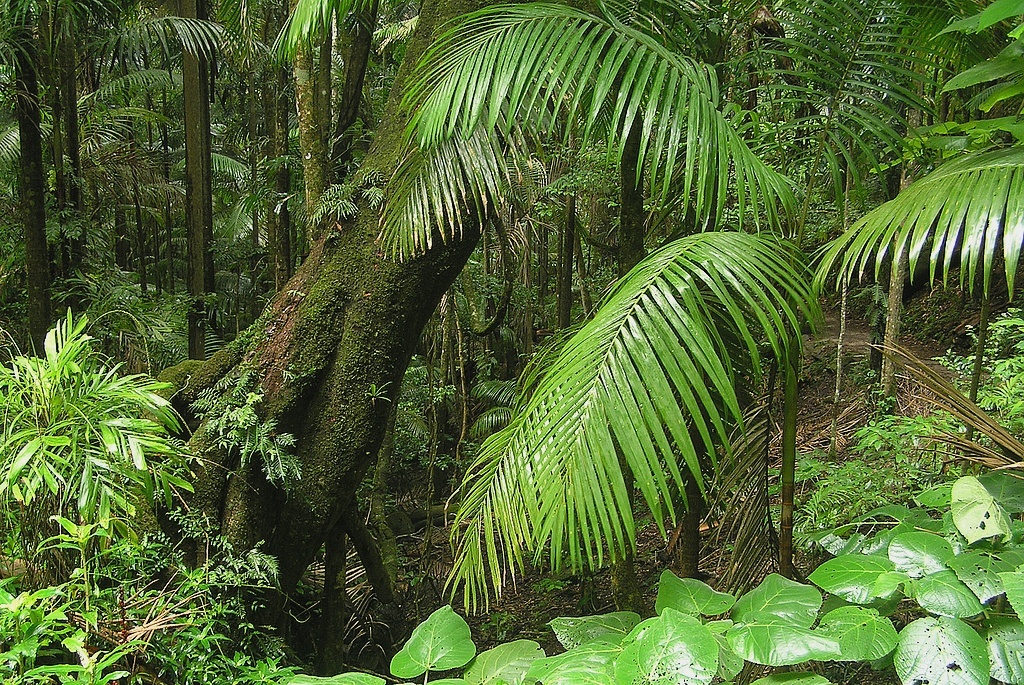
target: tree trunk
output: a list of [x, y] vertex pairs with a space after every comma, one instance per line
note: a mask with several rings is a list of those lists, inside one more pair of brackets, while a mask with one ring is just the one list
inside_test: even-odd
[[[186, 208], [188, 263], [188, 290], [191, 301], [188, 318], [189, 359], [205, 359], [205, 335], [208, 322], [205, 295], [214, 291], [214, 268], [211, 248], [213, 240], [211, 150], [209, 96], [209, 66], [206, 57], [185, 52], [182, 57], [183, 83], [185, 97], [184, 114], [186, 153]], [[183, 17], [207, 19], [205, 0], [185, 0], [182, 4]]]
[[[640, 125], [636, 122], [627, 134], [620, 164], [620, 217], [618, 237], [617, 268], [619, 277], [625, 276], [644, 256], [644, 231], [643, 188], [637, 172], [641, 137]], [[617, 609], [639, 611], [642, 607], [642, 594], [636, 574], [633, 549], [627, 545], [623, 557], [613, 560], [611, 571], [613, 596]], [[635, 487], [633, 474], [620, 452], [619, 461], [631, 507], [635, 506]], [[683, 533], [692, 538], [693, 531]], [[699, 514], [695, 525], [699, 527]], [[699, 540], [699, 529], [696, 533]], [[690, 522], [684, 518], [684, 523]]]
[[370, 5], [356, 16], [352, 29], [340, 31], [347, 40], [348, 49], [345, 58], [345, 79], [337, 98], [338, 108], [334, 132], [334, 144], [331, 156], [336, 179], [340, 179], [352, 157], [353, 138], [347, 131], [357, 120], [362, 97], [362, 91], [372, 43], [372, 37], [376, 26], [379, 6], [378, 0], [371, 0]]
[[564, 329], [570, 326], [572, 322], [572, 305], [573, 301], [572, 284], [575, 239], [576, 205], [576, 195], [570, 195], [565, 202], [565, 214], [564, 221], [560, 235], [556, 281], [557, 309], [557, 325], [559, 329]]
[[[25, 242], [29, 331], [32, 343], [40, 353], [51, 320], [50, 279], [50, 265], [46, 232], [45, 201], [45, 180], [41, 131], [41, 114], [38, 93], [36, 47], [30, 26], [22, 25], [15, 28], [15, 72], [16, 110], [20, 139], [19, 185], [21, 213]], [[23, 16], [12, 7], [12, 13]]]
[[[279, 583], [285, 594], [293, 588], [324, 542], [328, 533], [351, 509], [356, 489], [379, 451], [405, 370], [424, 325], [468, 258], [479, 236], [476, 226], [467, 226], [460, 242], [434, 249], [419, 258], [399, 263], [380, 254], [376, 242], [379, 230], [377, 213], [364, 203], [357, 218], [313, 242], [309, 257], [271, 303], [258, 322], [204, 364], [189, 362], [169, 370], [162, 376], [184, 389], [176, 398], [183, 408], [200, 391], [226, 376], [242, 383], [248, 379], [262, 396], [263, 417], [296, 436], [295, 454], [302, 476], [285, 491], [268, 482], [256, 463], [240, 469], [236, 458], [217, 449], [206, 424], [201, 424], [190, 442], [195, 453], [205, 458], [206, 467], [198, 476], [192, 504], [220, 520], [220, 531], [239, 549], [247, 549], [265, 539], [265, 550], [279, 559]], [[474, 7], [469, 1], [427, 2], [421, 9], [419, 28], [409, 46], [374, 144], [363, 163], [363, 169], [388, 174], [398, 166], [403, 152], [405, 117], [401, 114], [402, 82], [438, 25]]]
[[311, 244], [319, 238], [319, 227], [313, 226], [309, 219], [315, 210], [327, 185], [326, 151], [324, 146], [323, 125], [321, 118], [322, 109], [318, 107], [317, 81], [312, 49], [311, 45], [303, 44], [296, 50], [293, 69], [296, 93], [299, 140], [303, 163], [303, 176], [305, 187], [305, 199], [307, 219], [307, 238]]
[[288, 87], [288, 75], [285, 69], [278, 68], [278, 86], [275, 110], [274, 140], [275, 152], [279, 162], [275, 175], [275, 190], [280, 208], [276, 210], [276, 240], [272, 241], [271, 249], [274, 256], [275, 290], [280, 290], [293, 273], [292, 243], [291, 238], [292, 230], [290, 213], [286, 198], [291, 194], [291, 175], [289, 167], [283, 160], [287, 157], [289, 150], [289, 115], [291, 98]]

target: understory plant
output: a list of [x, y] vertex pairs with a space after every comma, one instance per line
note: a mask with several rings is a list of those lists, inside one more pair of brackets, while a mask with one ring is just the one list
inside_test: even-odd
[[[419, 626], [391, 662], [391, 674], [400, 680], [453, 684], [504, 683], [508, 685], [708, 685], [733, 682], [747, 664], [787, 670], [757, 679], [754, 685], [827, 685], [830, 681], [818, 672], [824, 662], [868, 662], [874, 669], [894, 669], [903, 685], [988, 685], [992, 679], [1012, 685], [1024, 683], [1024, 541], [1024, 523], [1011, 517], [1024, 511], [1024, 477], [1005, 471], [967, 477], [924, 491], [915, 507], [891, 504], [869, 513], [864, 522], [821, 533], [817, 541], [836, 556], [815, 570], [806, 585], [774, 574], [740, 598], [717, 591], [701, 581], [662, 573], [653, 617], [645, 619], [632, 611], [552, 620], [549, 625], [566, 651], [547, 656], [536, 642], [519, 639], [478, 654], [468, 626], [449, 606], [437, 610]], [[293, 685], [384, 685], [385, 679], [367, 673], [348, 673], [326, 678], [297, 676]]]

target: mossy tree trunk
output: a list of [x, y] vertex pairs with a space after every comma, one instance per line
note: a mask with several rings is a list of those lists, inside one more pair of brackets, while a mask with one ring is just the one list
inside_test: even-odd
[[[464, 265], [477, 240], [479, 232], [468, 226], [461, 241], [432, 251], [416, 259], [399, 264], [379, 251], [377, 214], [369, 206], [362, 206], [357, 219], [329, 228], [312, 244], [309, 256], [253, 326], [204, 364], [186, 363], [165, 373], [164, 378], [178, 385], [178, 406], [185, 408], [205, 389], [224, 379], [250, 382], [262, 396], [263, 419], [276, 421], [278, 431], [294, 433], [301, 478], [284, 490], [267, 481], [258, 463], [240, 467], [235, 456], [217, 450], [208, 424], [199, 424], [190, 444], [206, 465], [197, 478], [192, 505], [220, 521], [220, 530], [238, 549], [247, 549], [264, 540], [263, 550], [278, 558], [280, 587], [286, 594], [293, 588], [336, 525], [346, 526], [357, 488], [378, 454], [406, 367], [423, 328], [440, 299]], [[389, 175], [402, 159], [406, 114], [400, 108], [402, 85], [413, 61], [422, 52], [437, 26], [476, 6], [471, 0], [425, 1], [416, 33], [410, 43], [375, 140], [362, 166]]]

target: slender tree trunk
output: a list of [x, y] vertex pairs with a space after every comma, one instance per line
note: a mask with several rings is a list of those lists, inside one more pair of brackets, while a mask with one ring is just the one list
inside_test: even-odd
[[574, 247], [575, 243], [576, 199], [575, 195], [570, 195], [565, 202], [565, 216], [560, 236], [558, 259], [556, 292], [557, 296], [557, 325], [559, 329], [568, 328], [572, 322], [572, 310], [573, 298], [572, 283]]
[[[278, 291], [293, 274], [292, 225], [287, 199], [291, 192], [291, 173], [287, 163], [280, 161], [275, 174], [275, 190], [280, 208], [276, 209], [277, 221], [277, 240], [271, 247], [274, 257], [275, 286]], [[291, 98], [288, 87], [288, 73], [282, 68], [277, 70], [278, 76], [278, 87], [275, 111], [274, 139], [275, 143], [275, 153], [279, 160], [284, 160], [289, 152], [289, 115]]]
[[796, 437], [798, 410], [798, 381], [797, 370], [799, 361], [795, 345], [788, 359], [784, 360], [785, 370], [783, 431], [782, 437], [781, 496], [780, 536], [779, 547], [779, 574], [791, 579], [796, 575], [793, 560], [793, 520], [795, 487]]
[[348, 47], [345, 59], [345, 75], [341, 90], [336, 100], [338, 105], [334, 133], [334, 144], [331, 156], [336, 179], [340, 179], [345, 167], [351, 161], [353, 138], [348, 131], [358, 118], [365, 76], [372, 44], [372, 37], [377, 23], [379, 0], [371, 0], [370, 5], [355, 17], [353, 28], [342, 31], [339, 41], [344, 40]]
[[[188, 318], [189, 358], [194, 359], [205, 359], [205, 335], [209, 320], [205, 299], [206, 294], [214, 292], [214, 269], [212, 252], [213, 234], [210, 111], [209, 88], [210, 81], [208, 60], [203, 56], [185, 52], [182, 57], [185, 100], [184, 113], [186, 153], [186, 207], [188, 258], [188, 290], [191, 300]], [[183, 17], [207, 19], [205, 0], [185, 0], [182, 4]]]
[[[634, 124], [626, 138], [620, 165], [620, 197], [617, 266], [619, 278], [625, 276], [644, 256], [644, 234], [645, 222], [643, 208], [643, 188], [638, 173], [638, 163], [641, 138], [640, 124]], [[617, 609], [637, 611], [642, 608], [643, 596], [635, 570], [634, 551], [628, 544], [623, 556], [613, 560], [611, 571], [612, 592]], [[619, 461], [631, 507], [635, 505], [634, 477], [621, 452]], [[683, 534], [692, 537], [693, 532], [689, 531]], [[699, 514], [696, 522], [699, 528]], [[699, 538], [699, 530], [695, 533]]]
[[305, 188], [305, 200], [307, 216], [307, 237], [312, 242], [319, 238], [319, 227], [311, 225], [309, 218], [315, 210], [326, 187], [328, 181], [321, 110], [318, 106], [318, 100], [316, 70], [311, 45], [301, 45], [295, 54], [293, 71], [295, 84], [300, 148], [303, 162], [303, 176]]
[[[21, 216], [25, 241], [29, 332], [33, 344], [40, 353], [43, 349], [42, 344], [51, 322], [50, 277], [50, 263], [46, 232], [45, 199], [45, 181], [41, 129], [41, 115], [38, 91], [36, 46], [30, 26], [23, 24], [15, 28], [15, 106], [20, 138], [19, 187]], [[12, 0], [12, 13], [18, 13]]]
[[[971, 383], [969, 391], [969, 400], [976, 403], [984, 364], [985, 350], [988, 334], [990, 310], [990, 302], [987, 292], [982, 297], [981, 308], [977, 333], [977, 343], [973, 365]], [[967, 426], [966, 440], [973, 440], [973, 427]]]
[[74, 211], [74, 217], [78, 220], [68, 241], [69, 274], [81, 269], [85, 250], [86, 232], [80, 222], [83, 218], [84, 206], [81, 188], [81, 173], [80, 127], [78, 118], [77, 61], [75, 38], [72, 30], [74, 22], [69, 22], [66, 34], [61, 37], [58, 49], [58, 76], [60, 83], [60, 96], [64, 121], [65, 143], [63, 147], [67, 160], [65, 177], [64, 181], [67, 207]]

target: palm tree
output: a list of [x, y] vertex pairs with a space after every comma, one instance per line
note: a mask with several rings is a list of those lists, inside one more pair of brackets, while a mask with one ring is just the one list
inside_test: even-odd
[[591, 320], [571, 338], [552, 363], [527, 375], [510, 425], [485, 441], [478, 458], [467, 474], [455, 527], [457, 553], [452, 582], [463, 585], [467, 606], [486, 604], [491, 586], [498, 592], [507, 571], [522, 564], [525, 553], [550, 553], [551, 566], [578, 569], [599, 566], [607, 553], [615, 560], [634, 546], [634, 516], [626, 488], [621, 454], [656, 522], [677, 514], [674, 504], [683, 493], [686, 471], [704, 488], [700, 454], [714, 462], [719, 449], [728, 450], [730, 428], [743, 422], [740, 386], [761, 378], [763, 348], [773, 359], [785, 359], [799, 338], [800, 323], [815, 316], [814, 296], [794, 250], [775, 239], [734, 232], [713, 232], [682, 238], [653, 253], [616, 285]]

